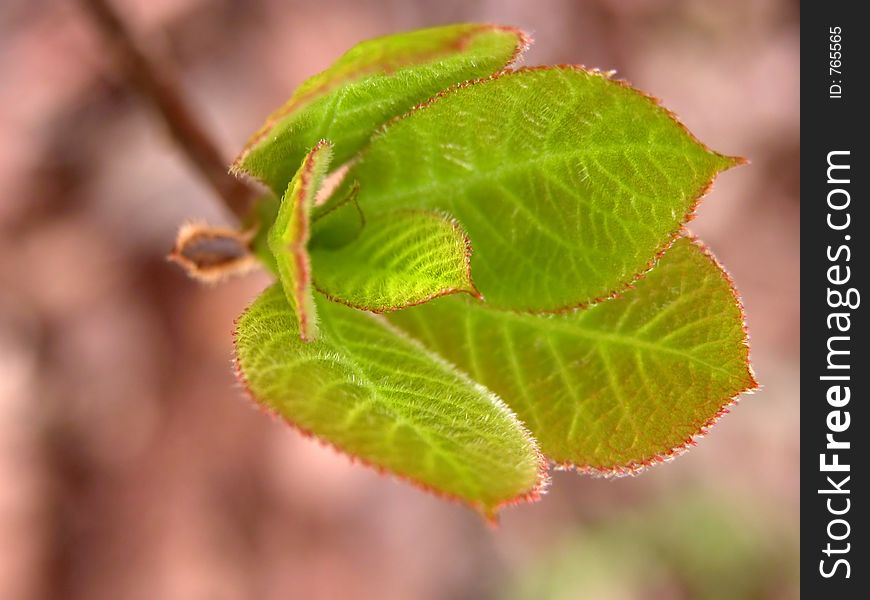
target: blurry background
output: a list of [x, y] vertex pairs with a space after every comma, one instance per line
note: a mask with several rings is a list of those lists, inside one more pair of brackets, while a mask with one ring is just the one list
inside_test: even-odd
[[265, 417], [242, 396], [230, 372], [232, 321], [268, 281], [257, 274], [213, 289], [201, 288], [164, 260], [179, 223], [190, 217], [222, 222], [214, 199], [142, 101], [126, 90], [97, 35], [75, 1], [3, 0], [0, 11], [0, 599], [125, 599], [362, 598], [380, 599], [595, 598], [789, 598], [797, 596], [798, 516], [799, 194], [798, 3], [782, 0], [432, 1], [114, 0], [144, 38], [174, 60], [187, 91], [229, 158], [298, 84], [362, 38], [465, 19], [513, 24], [532, 32], [536, 40], [525, 64], [572, 62], [618, 70], [619, 75], [662, 99], [700, 139], [721, 152], [748, 156], [753, 164], [723, 174], [691, 224], [734, 275], [747, 307], [754, 363], [763, 391], [745, 398], [693, 451], [635, 478], [607, 481], [558, 472], [543, 502], [507, 509], [498, 530], [489, 529], [475, 514], [366, 469]]

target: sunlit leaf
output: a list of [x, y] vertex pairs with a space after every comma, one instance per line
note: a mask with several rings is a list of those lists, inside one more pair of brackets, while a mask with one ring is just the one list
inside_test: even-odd
[[351, 49], [329, 68], [303, 83], [284, 106], [270, 116], [265, 125], [251, 138], [233, 169], [260, 179], [280, 195], [303, 157], [319, 139], [330, 139], [335, 145], [335, 165], [343, 163], [362, 147], [375, 129], [392, 117], [401, 114], [452, 84], [489, 75], [509, 65], [528, 45], [527, 37], [515, 28], [475, 24], [458, 24], [391, 35], [363, 42]]
[[276, 193], [258, 202], [234, 237], [214, 232], [179, 245], [172, 256], [188, 268], [249, 264], [256, 256], [279, 277], [237, 321], [236, 355], [240, 378], [255, 399], [289, 423], [365, 463], [471, 505], [490, 518], [506, 503], [537, 498], [545, 481], [544, 454], [557, 465], [604, 475], [627, 474], [677, 455], [713, 424], [740, 393], [755, 388], [740, 302], [726, 273], [697, 241], [678, 237], [718, 173], [744, 161], [710, 151], [653, 98], [606, 74], [574, 66], [505, 70], [528, 43], [517, 29], [487, 25], [453, 25], [380, 38], [360, 44], [301, 87], [249, 142], [233, 169], [264, 181]]
[[312, 295], [310, 258], [307, 249], [311, 229], [310, 216], [316, 196], [329, 165], [332, 152], [332, 145], [324, 140], [317, 143], [305, 157], [289, 185], [278, 210], [277, 216], [268, 234], [268, 245], [274, 257], [279, 276], [289, 302], [297, 316], [299, 333], [303, 340], [311, 340], [317, 337], [317, 315]]
[[453, 220], [438, 213], [418, 210], [395, 210], [367, 219], [360, 235], [356, 240], [337, 249], [319, 249], [315, 246], [310, 250], [315, 286], [331, 299], [358, 308], [375, 312], [385, 312], [425, 302], [439, 296], [461, 292], [477, 295], [470, 273], [471, 248], [467, 236]]
[[321, 336], [309, 344], [300, 339], [298, 321], [280, 286], [275, 285], [264, 292], [239, 319], [236, 331], [236, 354], [240, 376], [255, 399], [295, 426], [372, 465], [408, 479], [427, 489], [467, 502], [491, 518], [502, 504], [536, 497], [544, 480], [540, 456], [533, 441], [515, 416], [495, 395], [467, 378], [378, 317], [327, 301], [317, 294]]
[[346, 181], [359, 184], [358, 201], [364, 213], [399, 207], [443, 210], [455, 217], [473, 242], [472, 273], [481, 292], [494, 306], [537, 312], [586, 305], [621, 290], [652, 264], [654, 257], [672, 242], [717, 173], [741, 161], [709, 151], [652, 99], [597, 72], [566, 66], [520, 70], [449, 91], [392, 123], [375, 138], [347, 174]]
[[756, 387], [749, 365], [742, 310], [727, 276], [710, 256], [687, 239], [679, 239], [663, 257], [658, 265], [623, 296], [572, 314], [539, 316], [494, 310], [482, 303], [457, 297], [439, 299], [428, 304], [390, 314], [390, 320], [502, 397], [531, 429], [545, 455], [560, 464], [576, 466], [582, 470], [611, 474], [631, 472], [674, 455], [716, 420], [737, 394]]

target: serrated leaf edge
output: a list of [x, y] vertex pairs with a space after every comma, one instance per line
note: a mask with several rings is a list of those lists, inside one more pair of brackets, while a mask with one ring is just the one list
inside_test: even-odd
[[353, 464], [360, 464], [375, 471], [380, 475], [408, 483], [425, 492], [447, 501], [469, 507], [476, 512], [493, 528], [499, 525], [499, 513], [502, 509], [520, 504], [537, 502], [545, 495], [551, 482], [549, 461], [541, 451], [535, 438], [518, 416], [498, 395], [471, 378], [439, 355], [427, 349], [422, 343], [395, 326], [379, 315], [366, 313], [383, 327], [413, 345], [423, 354], [491, 399], [496, 408], [515, 421], [525, 439], [534, 450], [537, 460], [537, 476], [534, 485], [527, 491], [489, 507], [443, 491], [405, 475], [390, 470], [344, 449], [339, 445], [302, 426], [263, 403], [258, 401], [244, 373], [238, 357], [237, 345], [239, 337], [238, 327], [242, 317], [248, 312], [259, 296], [256, 296], [234, 321], [232, 334], [234, 352], [231, 361], [235, 378], [247, 398], [259, 411], [288, 426], [305, 437], [309, 438], [345, 457]]
[[679, 119], [677, 115], [662, 105], [660, 99], [634, 87], [626, 80], [613, 78], [614, 71], [602, 71], [596, 68], [591, 69], [581, 64], [557, 64], [515, 68], [506, 68], [489, 76], [454, 84], [404, 113], [390, 119], [375, 131], [366, 146], [362, 148], [352, 160], [354, 163], [363, 160], [374, 140], [386, 134], [392, 125], [434, 104], [443, 98], [459, 90], [509, 76], [526, 72], [561, 70], [571, 70], [601, 78], [614, 83], [642, 97], [665, 114], [684, 131], [687, 136], [707, 152], [730, 162], [728, 166], [716, 172], [693, 194], [694, 199], [677, 227], [670, 233], [668, 238], [654, 253], [649, 262], [628, 281], [608, 294], [583, 302], [548, 310], [534, 309], [491, 307], [495, 310], [524, 314], [567, 314], [591, 307], [607, 300], [619, 298], [622, 294], [633, 288], [635, 283], [654, 267], [658, 261], [681, 235], [686, 225], [695, 218], [697, 209], [703, 199], [712, 191], [715, 180], [719, 174], [731, 168], [749, 163], [746, 158], [726, 155], [714, 151], [696, 137]]
[[[383, 307], [374, 307], [358, 304], [332, 295], [317, 284], [316, 277], [313, 282], [314, 287], [329, 300], [355, 309], [378, 314], [383, 314], [421, 305], [443, 296], [461, 293], [466, 293], [478, 300], [485, 300], [473, 280], [471, 266], [471, 259], [473, 250], [470, 238], [456, 219], [449, 215], [440, 211], [410, 208], [392, 210], [390, 213], [420, 214], [429, 217], [442, 218], [448, 222], [455, 231], [459, 233], [464, 242], [465, 250], [464, 256], [465, 276], [469, 287], [452, 287], [443, 289], [415, 301], [399, 305]], [[321, 215], [323, 217], [347, 202], [346, 200]]]
[[761, 388], [756, 378], [750, 359], [750, 345], [745, 310], [741, 297], [731, 276], [718, 260], [706, 244], [684, 229], [681, 236], [690, 240], [714, 266], [726, 282], [737, 307], [741, 318], [742, 344], [746, 350], [744, 361], [749, 381], [747, 385], [732, 395], [725, 398], [716, 413], [699, 426], [698, 430], [679, 444], [665, 451], [643, 460], [629, 462], [623, 465], [603, 466], [566, 462], [551, 461], [553, 468], [560, 471], [568, 470], [595, 477], [607, 479], [638, 475], [653, 466], [669, 462], [696, 446], [701, 439], [706, 436], [710, 429], [715, 425], [738, 404], [741, 395], [754, 393]]
[[[310, 193], [311, 182], [316, 166], [315, 156], [324, 148], [332, 149], [332, 144], [328, 140], [320, 139], [304, 158], [302, 170], [299, 175], [298, 192], [300, 197], [298, 201], [294, 198], [285, 198], [282, 202], [291, 201], [295, 202], [292, 208], [296, 211], [296, 220], [298, 231], [293, 235], [293, 239], [288, 248], [296, 267], [297, 273], [297, 279], [292, 291], [299, 325], [300, 337], [307, 342], [317, 338], [316, 314], [309, 314], [307, 301], [312, 289], [312, 271], [307, 246], [310, 237], [311, 225], [308, 212], [311, 208], [303, 200]], [[312, 193], [317, 194], [315, 189]]]
[[[314, 89], [300, 98], [292, 98], [277, 110], [267, 116], [266, 121], [247, 141], [242, 150], [232, 163], [228, 171], [234, 176], [257, 181], [262, 184], [259, 179], [246, 172], [242, 166], [249, 153], [266, 138], [274, 127], [283, 119], [295, 111], [299, 110], [317, 98], [345, 83], [354, 79], [376, 71], [378, 66], [374, 65], [369, 69], [359, 70], [340, 80], [332, 81], [327, 84]], [[533, 42], [532, 36], [516, 27], [484, 23], [466, 32], [441, 52], [433, 52], [427, 57], [432, 60], [452, 50], [462, 51], [474, 37], [483, 33], [494, 31], [500, 31], [514, 33], [517, 37], [517, 43], [513, 53], [503, 66], [505, 68], [517, 61], [525, 52]], [[426, 61], [416, 56], [413, 61], [408, 61], [404, 66]]]

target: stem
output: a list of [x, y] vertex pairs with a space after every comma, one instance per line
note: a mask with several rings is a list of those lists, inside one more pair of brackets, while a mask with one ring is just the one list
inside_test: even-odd
[[129, 83], [150, 100], [162, 117], [172, 136], [194, 167], [211, 186], [229, 210], [240, 219], [244, 217], [256, 192], [248, 184], [230, 175], [217, 146], [197, 119], [189, 104], [165, 66], [149, 53], [146, 47], [134, 38], [133, 34], [107, 0], [78, 0], [103, 35], [124, 71]]

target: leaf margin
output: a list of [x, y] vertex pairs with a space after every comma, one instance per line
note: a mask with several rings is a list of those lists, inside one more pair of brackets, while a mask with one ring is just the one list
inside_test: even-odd
[[[278, 281], [282, 286], [288, 299], [292, 299], [298, 321], [300, 337], [305, 341], [315, 340], [318, 334], [316, 309], [311, 291], [312, 287], [312, 269], [307, 247], [311, 233], [311, 215], [316, 195], [331, 159], [333, 146], [331, 142], [321, 138], [306, 155], [300, 167], [288, 185], [287, 191], [281, 200], [276, 218], [271, 225], [267, 234], [267, 244], [275, 258], [278, 271]], [[286, 233], [275, 230], [284, 210], [288, 211], [287, 225], [292, 226], [294, 217], [297, 230], [291, 233], [289, 241]], [[282, 258], [289, 258], [296, 270], [296, 280], [287, 281], [289, 273], [285, 273], [282, 267]], [[288, 257], [282, 257], [279, 253], [279, 249], [287, 253]], [[322, 172], [318, 174], [318, 169], [322, 166]], [[326, 162], [318, 164], [322, 159]]]
[[[314, 288], [329, 300], [355, 309], [380, 315], [420, 305], [444, 296], [463, 293], [468, 294], [477, 300], [485, 300], [474, 282], [471, 265], [471, 259], [473, 252], [473, 248], [470, 238], [457, 219], [442, 211], [430, 209], [412, 208], [398, 208], [386, 212], [389, 214], [403, 213], [408, 214], [417, 214], [433, 218], [440, 217], [451, 226], [464, 242], [464, 266], [466, 283], [468, 287], [451, 287], [442, 289], [408, 303], [384, 307], [367, 306], [341, 298], [323, 288], [314, 277], [313, 282]], [[324, 217], [332, 211], [345, 206], [347, 202], [356, 200], [345, 200], [317, 218]], [[365, 223], [365, 214], [360, 211], [363, 220]]]
[[[684, 454], [697, 445], [724, 416], [730, 413], [732, 408], [738, 404], [741, 396], [753, 394], [761, 390], [762, 386], [758, 382], [751, 361], [751, 348], [744, 304], [733, 278], [707, 245], [698, 237], [685, 229], [674, 241], [685, 238], [709, 261], [725, 282], [740, 316], [742, 335], [742, 346], [747, 350], [742, 360], [747, 370], [748, 382], [746, 386], [719, 401], [719, 409], [682, 442], [647, 459], [630, 462], [624, 465], [605, 467], [586, 464], [576, 464], [569, 461], [549, 461], [554, 471], [571, 471], [596, 478], [612, 479], [639, 475], [654, 466], [667, 463]], [[640, 277], [644, 278], [649, 270]]]
[[514, 420], [524, 438], [534, 451], [537, 466], [535, 482], [527, 491], [487, 507], [414, 479], [410, 476], [395, 472], [345, 449], [338, 444], [297, 423], [265, 403], [258, 400], [242, 367], [237, 349], [240, 322], [265, 291], [265, 289], [255, 296], [234, 320], [232, 329], [233, 353], [231, 360], [233, 375], [243, 394], [257, 410], [306, 438], [311, 440], [345, 458], [353, 465], [360, 464], [384, 477], [409, 484], [413, 487], [435, 497], [475, 511], [492, 528], [498, 528], [500, 521], [500, 513], [503, 509], [524, 504], [531, 504], [540, 501], [547, 492], [552, 482], [551, 473], [551, 462], [541, 451], [538, 441], [512, 408], [499, 396], [478, 382], [437, 353], [427, 348], [418, 340], [388, 321], [381, 315], [370, 313], [364, 314], [401, 339], [411, 344], [423, 355], [429, 358], [472, 386], [485, 392], [495, 403], [500, 410]]
[[[683, 216], [645, 265], [630, 278], [608, 293], [587, 300], [551, 309], [504, 307], [490, 307], [499, 310], [503, 310], [520, 314], [555, 315], [570, 313], [592, 307], [607, 300], [619, 298], [621, 294], [633, 288], [637, 281], [654, 268], [660, 259], [685, 232], [687, 226], [697, 215], [697, 210], [704, 198], [712, 191], [716, 180], [724, 171], [751, 163], [747, 158], [735, 155], [727, 155], [713, 150], [694, 135], [675, 113], [663, 105], [661, 99], [635, 87], [627, 80], [613, 77], [617, 71], [604, 71], [577, 63], [559, 63], [551, 65], [525, 66], [515, 68], [510, 66], [490, 75], [453, 84], [403, 113], [390, 118], [373, 132], [368, 141], [349, 162], [353, 165], [363, 160], [374, 142], [388, 133], [390, 127], [433, 105], [456, 91], [513, 75], [528, 72], [566, 70], [571, 70], [606, 80], [640, 97], [652, 105], [653, 109], [663, 112], [689, 139], [704, 151], [728, 163], [720, 169], [714, 171], [710, 178], [691, 194], [692, 200]], [[324, 202], [314, 209], [313, 218], [317, 219], [333, 210], [333, 196], [343, 194], [344, 181]]]
[[[592, 464], [571, 459], [570, 439], [589, 437], [600, 446], [618, 429], [612, 428], [563, 438], [558, 431], [558, 415], [562, 415], [560, 397], [551, 394], [567, 393], [566, 389], [537, 388], [542, 382], [555, 376], [552, 372], [544, 371], [532, 377], [525, 392], [517, 387], [527, 386], [523, 372], [524, 356], [531, 360], [531, 352], [540, 357], [539, 343], [546, 347], [548, 334], [535, 332], [537, 320], [546, 331], [546, 322], [560, 316], [519, 314], [490, 308], [485, 305], [458, 298], [440, 309], [431, 305], [423, 313], [389, 316], [389, 320], [468, 373], [477, 373], [475, 379], [494, 390], [509, 403], [529, 426], [555, 470], [574, 470], [585, 474], [609, 478], [639, 473], [648, 466], [669, 460], [694, 444], [686, 444], [684, 436], [692, 439], [706, 432], [742, 394], [751, 393], [759, 387], [752, 367], [745, 311], [731, 278], [708, 249], [694, 236], [688, 234], [679, 238], [680, 245], [674, 248], [676, 262], [656, 266], [671, 271], [670, 265], [688, 265], [691, 271], [682, 270], [678, 280], [669, 274], [657, 279], [657, 284], [642, 291], [639, 300], [656, 309], [647, 316], [654, 320], [659, 310], [668, 310], [674, 300], [685, 293], [691, 293], [692, 285], [685, 289], [685, 281], [692, 281], [693, 271], [702, 277], [697, 284], [712, 285], [718, 297], [716, 301], [727, 304], [728, 335], [730, 382], [712, 393], [704, 389], [686, 399], [689, 403], [694, 398], [705, 407], [690, 420], [668, 426], [649, 440], [649, 451], [637, 453], [642, 459], [635, 459], [629, 455], [618, 458], [607, 458]], [[468, 349], [473, 333], [468, 325], [469, 319], [477, 324], [476, 331], [495, 331], [505, 321], [520, 319], [520, 325], [530, 335], [512, 335], [507, 331], [497, 332], [494, 346], [485, 341]], [[479, 368], [477, 356], [500, 357], [511, 349], [500, 345], [499, 339], [510, 339], [508, 346], [520, 346], [529, 350], [514, 355], [513, 362], [519, 372], [514, 379], [488, 358], [486, 366]], [[634, 302], [625, 297], [629, 303], [620, 310], [613, 304], [608, 316], [606, 304], [598, 309], [605, 311], [603, 324], [636, 311]], [[571, 360], [572, 370], [585, 368], [584, 358], [574, 354], [555, 361]], [[597, 449], [591, 452], [582, 451], [575, 455], [596, 461]], [[619, 396], [605, 393], [611, 406], [623, 403]], [[583, 395], [565, 400], [570, 404], [585, 404]], [[439, 333], [432, 323], [441, 323], [441, 329], [446, 328], [457, 333]], [[598, 402], [595, 388], [588, 390], [590, 402]], [[655, 421], [645, 421], [639, 427], [651, 426], [658, 431]], [[607, 335], [608, 329], [593, 326], [593, 330]], [[550, 415], [542, 421], [537, 418], [541, 413]], [[679, 435], [668, 435], [667, 431], [680, 431]], [[631, 336], [630, 330], [617, 334]], [[630, 371], [637, 371], [637, 366], [631, 366]], [[651, 298], [657, 304], [648, 304]], [[650, 275], [660, 273], [654, 269]], [[689, 367], [685, 362], [680, 368]], [[679, 285], [679, 294], [674, 296]]]
[[[242, 149], [231, 162], [229, 172], [237, 177], [253, 181], [268, 188], [268, 183], [259, 177], [249, 172], [243, 165], [252, 151], [267, 138], [272, 130], [284, 119], [292, 115], [295, 111], [302, 110], [313, 102], [341, 86], [354, 80], [352, 75], [307, 93], [305, 98], [298, 100], [292, 96], [281, 106], [269, 114], [264, 122], [246, 141]], [[512, 53], [497, 72], [503, 71], [519, 60], [534, 42], [533, 37], [527, 32], [517, 27], [486, 22], [466, 24], [473, 26], [452, 43], [461, 51], [474, 37], [483, 33], [494, 32], [510, 33], [516, 35], [516, 44]], [[333, 65], [361, 43], [375, 41], [378, 37], [367, 39], [352, 46], [322, 71], [313, 74], [304, 80], [301, 85], [329, 70]], [[453, 23], [429, 28], [448, 27], [452, 25], [460, 25], [464, 23]], [[393, 34], [412, 33], [425, 30], [425, 28]], [[413, 66], [416, 62], [408, 61], [401, 68]], [[364, 76], [368, 73], [364, 71], [355, 75]], [[443, 53], [435, 56], [447, 55]], [[387, 35], [379, 37], [391, 37]]]

